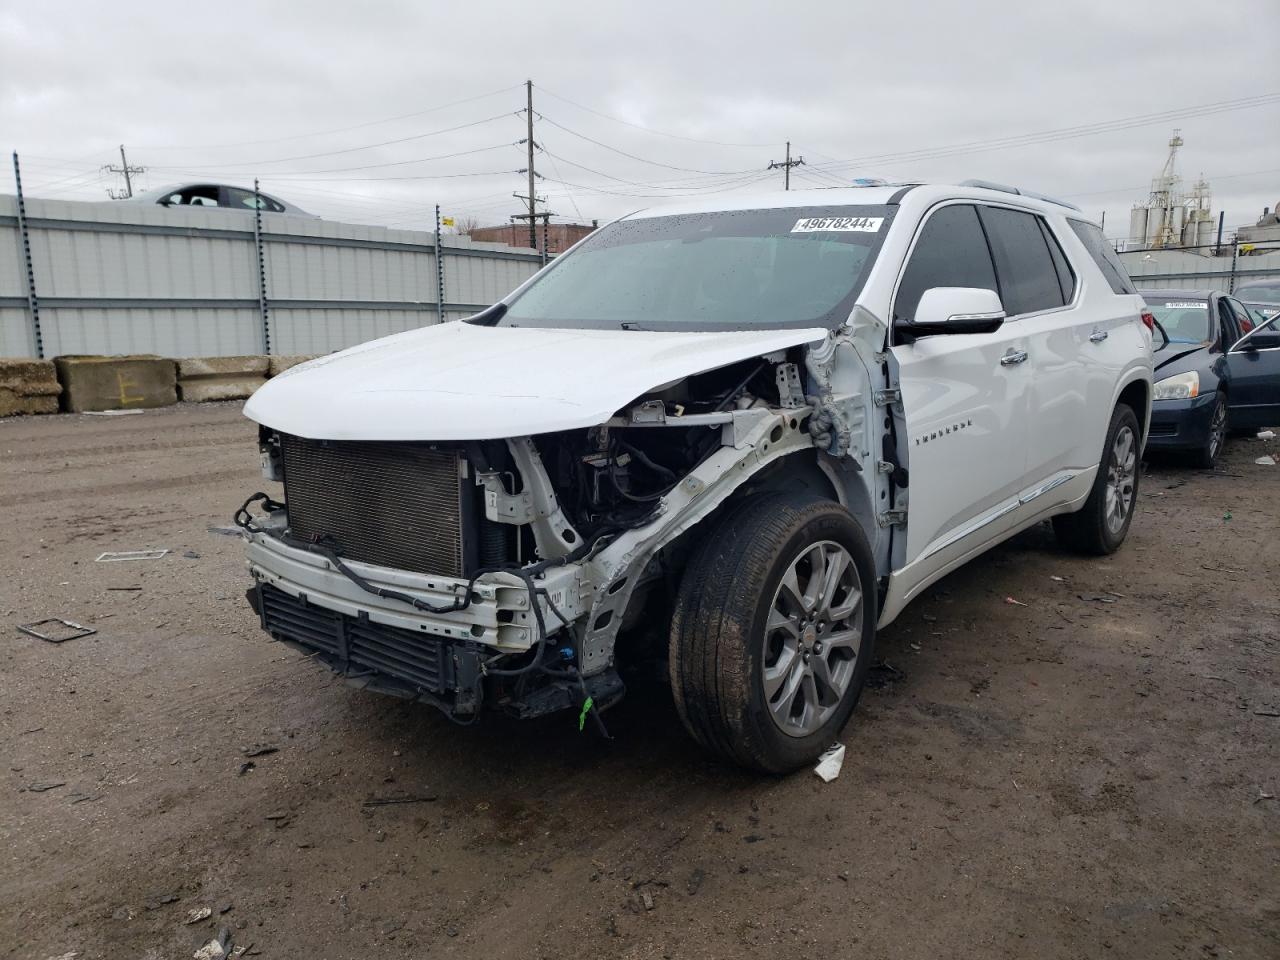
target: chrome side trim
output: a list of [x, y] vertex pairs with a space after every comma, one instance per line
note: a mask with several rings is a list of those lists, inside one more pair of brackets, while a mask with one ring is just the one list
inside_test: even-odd
[[1054, 478], [1015, 500], [1000, 507], [991, 513], [977, 519], [951, 536], [940, 542], [921, 555], [920, 560], [927, 559], [967, 538], [983, 528], [1028, 504], [1049, 492], [1067, 483], [1079, 474], [1078, 470]]

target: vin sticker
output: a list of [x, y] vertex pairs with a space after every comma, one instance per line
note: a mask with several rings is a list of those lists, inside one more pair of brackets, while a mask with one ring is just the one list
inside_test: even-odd
[[1207, 302], [1179, 301], [1177, 302], [1165, 302], [1164, 307], [1170, 309], [1207, 309]]
[[884, 217], [820, 217], [818, 218], [807, 218], [798, 220], [790, 232], [879, 232], [883, 223]]

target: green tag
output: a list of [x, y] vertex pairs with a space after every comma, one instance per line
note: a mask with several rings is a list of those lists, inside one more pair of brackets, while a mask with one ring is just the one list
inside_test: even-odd
[[586, 717], [593, 706], [593, 698], [588, 696], [586, 700], [583, 702], [579, 718], [579, 731], [582, 732], [584, 730]]

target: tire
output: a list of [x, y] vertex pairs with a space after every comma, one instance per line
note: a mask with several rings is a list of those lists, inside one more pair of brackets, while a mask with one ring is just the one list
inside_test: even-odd
[[[689, 732], [702, 747], [724, 759], [754, 771], [779, 775], [813, 763], [840, 733], [855, 708], [873, 658], [878, 609], [874, 565], [866, 537], [849, 513], [837, 503], [802, 495], [770, 493], [751, 498], [727, 509], [691, 554], [678, 594], [671, 628], [669, 670], [676, 708]], [[811, 586], [820, 565], [836, 583], [835, 590], [813, 592]]]
[[[1052, 522], [1056, 536], [1061, 544], [1072, 551], [1095, 555], [1111, 554], [1123, 543], [1131, 523], [1138, 496], [1140, 427], [1136, 415], [1128, 405], [1119, 404], [1113, 412], [1096, 478], [1089, 496], [1079, 511], [1054, 517]], [[1109, 498], [1108, 488], [1115, 480], [1115, 497]], [[1128, 447], [1121, 442], [1127, 433]]]
[[1229, 429], [1227, 400], [1224, 393], [1218, 391], [1211, 419], [1205, 446], [1196, 452], [1194, 457], [1196, 465], [1204, 469], [1213, 469], [1225, 444]]

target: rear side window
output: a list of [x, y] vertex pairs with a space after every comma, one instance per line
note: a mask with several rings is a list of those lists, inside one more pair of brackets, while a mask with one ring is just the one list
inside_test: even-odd
[[1043, 233], [1055, 266], [1064, 303], [1070, 303], [1074, 297], [1075, 285], [1075, 276], [1065, 256], [1057, 239], [1045, 221], [1040, 219], [1039, 224]]
[[988, 289], [999, 292], [989, 249], [974, 207], [966, 204], [945, 206], [930, 216], [925, 223], [905, 269], [895, 300], [893, 314], [895, 319], [908, 321], [913, 318], [920, 299], [926, 290], [936, 287], [963, 287]]
[[1040, 218], [1032, 214], [1004, 208], [982, 206], [980, 210], [995, 264], [1005, 311], [1011, 317], [1064, 306], [1065, 300], [1057, 270], [1046, 238], [1040, 226]]
[[1088, 251], [1115, 293], [1120, 294], [1132, 294], [1137, 292], [1123, 264], [1112, 248], [1106, 242], [1100, 229], [1095, 225], [1075, 220], [1067, 220], [1072, 229]]

